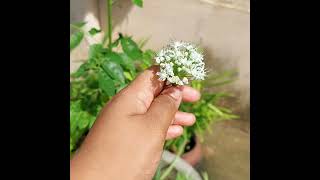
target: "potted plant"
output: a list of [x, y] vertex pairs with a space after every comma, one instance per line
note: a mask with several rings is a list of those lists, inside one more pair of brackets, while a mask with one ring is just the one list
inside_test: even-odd
[[190, 112], [196, 115], [196, 122], [190, 127], [185, 127], [184, 131], [182, 136], [172, 140], [167, 141], [165, 145], [165, 149], [177, 154], [179, 147], [184, 146], [184, 150], [180, 154], [182, 158], [194, 166], [198, 164], [201, 159], [202, 155], [201, 147], [200, 143], [204, 141], [203, 133], [207, 131], [212, 132], [212, 124], [219, 121], [226, 120], [234, 119], [238, 117], [232, 113], [230, 109], [218, 105], [220, 100], [229, 96], [228, 94], [219, 92], [217, 93], [211, 93], [207, 91], [204, 91], [204, 86], [208, 85], [213, 86], [219, 86], [233, 81], [235, 76], [236, 75], [234, 71], [225, 71], [227, 72], [216, 74], [211, 74], [205, 82], [197, 81], [193, 81], [191, 84], [192, 87], [198, 90], [202, 93], [202, 97], [198, 102], [194, 103], [182, 103], [180, 107], [181, 111]]

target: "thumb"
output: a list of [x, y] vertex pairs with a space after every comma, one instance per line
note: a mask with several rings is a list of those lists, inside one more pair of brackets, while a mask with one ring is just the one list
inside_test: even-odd
[[159, 66], [153, 66], [148, 69], [144, 71], [133, 81], [125, 88], [120, 91], [113, 99], [112, 102], [113, 106], [117, 106], [120, 109], [126, 109], [125, 113], [129, 115], [135, 115], [142, 114], [146, 113], [154, 98], [154, 97], [158, 96], [161, 91], [162, 91], [164, 86], [164, 82], [159, 80], [156, 74], [159, 70]]
[[160, 95], [155, 98], [152, 102], [150, 106], [150, 107], [145, 115], [151, 118], [153, 122], [149, 122], [158, 127], [163, 133], [165, 135], [174, 118], [176, 112], [177, 112], [182, 99], [182, 93], [181, 89], [178, 88], [173, 86], [163, 90]]

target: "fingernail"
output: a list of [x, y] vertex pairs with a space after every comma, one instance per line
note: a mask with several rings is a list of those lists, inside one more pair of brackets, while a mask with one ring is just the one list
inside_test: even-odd
[[174, 132], [178, 134], [182, 133], [183, 132], [183, 128], [181, 126], [177, 126], [174, 128]]
[[179, 133], [181, 132], [181, 128], [179, 126], [175, 126], [174, 125], [173, 132], [178, 134]]
[[199, 91], [195, 91], [193, 92], [195, 97], [197, 97], [197, 99], [200, 99], [201, 97], [201, 93]]

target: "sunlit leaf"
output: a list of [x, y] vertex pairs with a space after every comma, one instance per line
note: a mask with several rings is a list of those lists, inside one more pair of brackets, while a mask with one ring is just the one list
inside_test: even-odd
[[89, 34], [93, 36], [96, 35], [96, 34], [101, 32], [102, 31], [95, 28], [93, 28], [89, 30]]
[[113, 80], [110, 78], [108, 74], [103, 71], [99, 71], [98, 78], [99, 83], [99, 87], [106, 93], [110, 96], [113, 96], [115, 93], [116, 88], [115, 88]]
[[111, 78], [120, 82], [121, 83], [125, 83], [125, 78], [124, 76], [122, 67], [117, 63], [113, 61], [104, 61], [104, 64], [103, 62], [102, 67], [105, 71]]
[[136, 5], [140, 7], [143, 7], [143, 0], [132, 0], [132, 2]]
[[121, 39], [121, 45], [124, 52], [125, 53], [131, 58], [134, 60], [141, 59], [142, 57], [142, 52], [139, 48], [137, 44], [129, 37], [124, 37], [122, 38]]
[[70, 38], [70, 51], [71, 51], [80, 44], [84, 36], [84, 33], [81, 31], [77, 31], [73, 33]]

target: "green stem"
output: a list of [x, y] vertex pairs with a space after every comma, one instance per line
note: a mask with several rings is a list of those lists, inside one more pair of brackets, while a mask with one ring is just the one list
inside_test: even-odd
[[112, 45], [112, 0], [107, 0], [107, 9], [108, 25], [108, 46], [111, 51]]
[[174, 165], [177, 160], [179, 156], [181, 156], [184, 151], [185, 147], [187, 143], [187, 139], [188, 138], [184, 137], [184, 140], [181, 146], [179, 147], [176, 158], [173, 161], [170, 165], [164, 172], [161, 176], [160, 179], [161, 180], [163, 180], [170, 174], [174, 167]]

